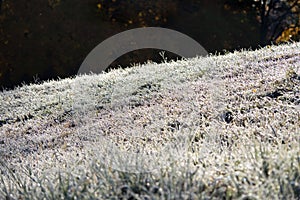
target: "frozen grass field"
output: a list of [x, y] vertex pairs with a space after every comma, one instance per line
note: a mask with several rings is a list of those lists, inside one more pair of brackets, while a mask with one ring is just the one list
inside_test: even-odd
[[[291, 43], [278, 46], [270, 46], [254, 51], [246, 50], [219, 56], [211, 55], [204, 58], [196, 58], [161, 64], [150, 63], [126, 69], [120, 69], [98, 75], [93, 74], [39, 84], [22, 86], [10, 91], [0, 92], [0, 199], [170, 199], [300, 199], [300, 43]], [[128, 155], [139, 155], [142, 173], [135, 173], [138, 169], [133, 169]], [[110, 149], [110, 144], [115, 144], [117, 152]], [[150, 172], [144, 169], [148, 168], [155, 169]], [[109, 162], [112, 157], [115, 162]]]

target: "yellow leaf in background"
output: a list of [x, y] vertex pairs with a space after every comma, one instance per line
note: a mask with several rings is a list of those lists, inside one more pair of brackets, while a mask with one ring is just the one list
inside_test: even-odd
[[97, 5], [98, 9], [101, 9], [102, 7], [102, 6], [99, 2]]
[[61, 3], [61, 0], [48, 0], [48, 4], [51, 8], [55, 8], [57, 6]]
[[299, 27], [295, 26], [294, 26], [292, 27], [291, 27], [283, 31], [281, 35], [276, 39], [276, 43], [282, 42], [286, 42], [287, 41], [294, 36], [297, 36], [298, 35], [300, 31]]

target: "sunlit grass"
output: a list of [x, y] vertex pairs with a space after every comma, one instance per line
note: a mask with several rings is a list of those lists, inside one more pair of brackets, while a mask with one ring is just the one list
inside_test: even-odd
[[[273, 46], [254, 51], [244, 51], [232, 53], [222, 56], [213, 56], [160, 64], [151, 63], [126, 69], [121, 69], [98, 75], [93, 74], [64, 80], [46, 82], [40, 85], [29, 85], [0, 93], [0, 198], [13, 199], [300, 199], [300, 147], [299, 143], [300, 111], [299, 106], [300, 64], [300, 47], [298, 42], [279, 46]], [[107, 154], [109, 142], [118, 145], [118, 149], [127, 154], [134, 152], [147, 153], [167, 158], [163, 160], [149, 158], [145, 163], [152, 167], [158, 167], [152, 172], [130, 173], [128, 160], [122, 158], [122, 154]], [[113, 156], [120, 160], [120, 166], [124, 171], [117, 170], [115, 166], [103, 161]], [[167, 151], [166, 146], [174, 143], [179, 152]], [[180, 154], [180, 150], [187, 150]]]

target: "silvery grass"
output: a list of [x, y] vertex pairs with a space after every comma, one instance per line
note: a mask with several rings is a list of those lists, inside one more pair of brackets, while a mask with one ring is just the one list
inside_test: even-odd
[[[92, 74], [56, 81], [50, 81], [40, 84], [24, 85], [13, 90], [0, 93], [0, 171], [0, 198], [13, 199], [221, 199], [300, 199], [300, 148], [299, 142], [300, 112], [299, 108], [300, 58], [300, 42], [276, 46], [269, 46], [255, 51], [245, 50], [220, 56], [212, 55], [205, 58], [196, 58], [160, 64], [149, 63], [98, 75]], [[155, 155], [142, 163], [156, 170], [137, 173], [131, 170], [127, 155], [151, 155]], [[115, 144], [117, 151], [111, 151], [110, 146]], [[112, 158], [120, 163], [112, 163]]]

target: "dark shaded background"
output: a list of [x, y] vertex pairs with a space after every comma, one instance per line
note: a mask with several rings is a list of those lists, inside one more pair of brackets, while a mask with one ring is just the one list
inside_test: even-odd
[[[44, 80], [68, 77], [76, 74], [83, 60], [92, 49], [102, 41], [115, 34], [132, 28], [153, 26], [169, 28], [179, 31], [193, 38], [201, 44], [210, 53], [229, 51], [242, 48], [255, 48], [273, 43], [277, 43], [291, 39], [299, 41], [299, 0], [289, 1], [272, 0], [270, 5], [261, 5], [266, 1], [238, 0], [167, 0], [161, 1], [147, 0], [10, 0], [0, 0], [1, 4], [0, 23], [0, 88], [10, 89], [22, 83], [38, 82]], [[130, 66], [130, 63], [144, 62], [148, 60], [161, 61], [160, 50], [145, 49], [132, 52], [121, 57], [112, 64], [110, 68]], [[176, 55], [166, 52], [167, 59], [176, 59]]]

